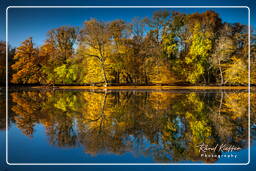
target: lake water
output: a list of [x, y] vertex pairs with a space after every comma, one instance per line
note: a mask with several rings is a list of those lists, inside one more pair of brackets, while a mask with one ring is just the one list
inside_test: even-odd
[[[8, 159], [8, 163], [192, 163], [248, 163], [248, 92], [244, 90], [210, 90], [204, 91], [182, 90], [167, 90], [163, 91], [143, 90], [88, 91], [74, 90], [59, 90], [51, 91], [31, 89], [27, 90], [9, 91], [9, 99]], [[256, 104], [254, 100], [250, 107], [252, 114], [255, 110]], [[251, 117], [252, 124], [256, 122], [254, 113]], [[253, 127], [252, 136], [255, 140], [255, 132]], [[1, 127], [3, 128], [4, 122], [1, 116]], [[255, 93], [251, 93], [251, 98], [256, 97]]]

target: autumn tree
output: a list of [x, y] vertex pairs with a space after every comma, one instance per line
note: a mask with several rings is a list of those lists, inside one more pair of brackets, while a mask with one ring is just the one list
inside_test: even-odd
[[153, 13], [152, 19], [146, 18], [145, 17], [144, 21], [148, 26], [152, 28], [151, 33], [152, 35], [155, 39], [156, 43], [160, 43], [162, 39], [161, 40], [163, 33], [164, 35], [167, 30], [168, 26], [169, 25], [171, 20], [170, 19], [170, 12], [166, 10], [160, 10]]
[[166, 11], [158, 11], [153, 14], [152, 19], [145, 18], [144, 22], [151, 28], [147, 34], [145, 38], [145, 44], [146, 53], [146, 57], [144, 65], [144, 71], [146, 71], [150, 82], [154, 84], [168, 84], [175, 83], [176, 79], [173, 72], [171, 71], [171, 67], [169, 61], [170, 56], [175, 56], [178, 46], [175, 39], [175, 36], [171, 29], [170, 25], [172, 21], [171, 17], [170, 12], [165, 10]]
[[[140, 48], [140, 44], [136, 44], [135, 39], [135, 35], [133, 33], [134, 29], [134, 25], [125, 23], [123, 20], [117, 20], [110, 22], [108, 28], [111, 35], [112, 47], [111, 58], [112, 62], [111, 67], [113, 68], [114, 80], [112, 80], [116, 83], [122, 82], [133, 83], [138, 83], [138, 77], [140, 64], [138, 62], [142, 56], [138, 56], [139, 51], [136, 49]], [[138, 40], [139, 38], [140, 37], [136, 37]]]
[[0, 41], [0, 85], [4, 85], [5, 83], [6, 63], [6, 43], [4, 41]]
[[217, 40], [216, 47], [213, 54], [213, 58], [212, 58], [214, 66], [217, 66], [219, 70], [220, 79], [220, 83], [221, 85], [229, 83], [230, 84], [247, 84], [248, 82], [248, 64], [247, 66], [248, 58], [248, 40], [247, 42], [248, 36], [246, 29], [247, 30], [243, 25], [237, 24], [230, 25], [230, 24], [225, 23], [221, 31], [220, 32], [220, 36]]
[[142, 65], [145, 58], [144, 45], [143, 47], [144, 36], [143, 38], [144, 30], [144, 23], [138, 18], [134, 18], [132, 22], [128, 24], [121, 21], [115, 21], [110, 23], [109, 26], [110, 31], [113, 37], [113, 43], [114, 45], [112, 49], [114, 49], [114, 54], [113, 52], [112, 57], [114, 64], [114, 68], [118, 70], [118, 79], [123, 82], [130, 84], [139, 84], [144, 82], [144, 76], [142, 69]]
[[14, 83], [31, 84], [35, 83], [39, 83], [41, 79], [41, 59], [38, 54], [38, 49], [34, 47], [34, 44], [31, 37], [21, 43], [23, 44], [17, 48], [15, 53], [14, 60], [16, 60], [16, 62], [11, 66], [15, 73], [13, 74], [11, 82]]
[[219, 72], [220, 80], [220, 85], [223, 85], [224, 83], [224, 63], [227, 62], [235, 51], [235, 43], [232, 37], [232, 35], [230, 35], [231, 29], [232, 29], [230, 25], [226, 23], [221, 30], [220, 35], [220, 36], [216, 41], [215, 49], [211, 61], [214, 67], [218, 68]]
[[8, 56], [6, 56], [6, 46], [7, 46], [5, 41], [0, 41], [0, 85], [5, 85], [6, 81], [6, 58], [8, 61], [8, 80], [11, 80], [13, 72], [11, 66], [12, 65], [14, 64], [14, 59], [13, 59], [15, 55], [15, 48], [14, 48], [10, 45], [9, 44], [7, 49], [8, 53]]
[[57, 52], [57, 57], [58, 61], [56, 62], [65, 63], [67, 59], [71, 57], [74, 53], [74, 46], [76, 42], [77, 38], [78, 29], [74, 27], [64, 26], [48, 31], [48, 42], [52, 44], [55, 48]]
[[58, 84], [70, 83], [74, 82], [76, 79], [76, 75], [77, 73], [75, 69], [75, 66], [71, 66], [72, 64], [72, 57], [74, 57], [75, 50], [74, 47], [76, 43], [77, 39], [78, 29], [75, 27], [73, 27], [64, 26], [48, 31], [48, 38], [40, 49], [40, 56], [43, 56], [45, 60], [44, 59], [43, 71], [45, 78], [45, 83], [47, 84], [51, 84], [60, 83]]
[[88, 58], [92, 58], [96, 59], [99, 64], [104, 81], [106, 87], [108, 83], [106, 63], [109, 58], [110, 58], [110, 46], [111, 40], [110, 42], [111, 35], [108, 28], [108, 24], [103, 22], [97, 21], [96, 19], [92, 19], [90, 20], [85, 22], [83, 28], [80, 33], [80, 42], [79, 46], [83, 49], [83, 53], [84, 57]]

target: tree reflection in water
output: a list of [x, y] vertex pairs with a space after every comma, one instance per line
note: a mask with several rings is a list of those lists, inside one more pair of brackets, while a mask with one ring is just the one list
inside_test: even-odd
[[[49, 143], [59, 147], [69, 147], [84, 146], [85, 152], [92, 155], [107, 153], [122, 154], [126, 152], [131, 152], [136, 156], [144, 155], [151, 156], [156, 162], [174, 162], [187, 160], [192, 161], [215, 162], [218, 158], [201, 158], [198, 145], [204, 143], [214, 147], [217, 144], [225, 144], [238, 146], [242, 148], [247, 148], [248, 132], [248, 93], [241, 91], [227, 91], [221, 90], [213, 92], [207, 91], [189, 91], [185, 92], [179, 91], [168, 92], [142, 91], [109, 91], [105, 92], [101, 91], [94, 92], [88, 91], [73, 91], [58, 90], [54, 91], [22, 91], [10, 93], [10, 99], [9, 112], [13, 119], [14, 124], [27, 136], [33, 137], [34, 126], [39, 123], [45, 127], [46, 133], [49, 138]], [[251, 110], [254, 110], [255, 104], [251, 104]]]

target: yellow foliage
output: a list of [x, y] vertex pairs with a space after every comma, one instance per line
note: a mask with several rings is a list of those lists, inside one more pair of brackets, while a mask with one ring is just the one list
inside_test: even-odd
[[247, 63], [243, 61], [243, 59], [235, 57], [233, 57], [231, 58], [232, 62], [231, 64], [226, 64], [224, 65], [228, 68], [224, 71], [224, 77], [226, 81], [227, 82], [233, 84], [248, 84], [248, 68]]
[[[86, 67], [86, 74], [84, 76], [83, 82], [86, 83], [91, 83], [104, 82], [104, 75], [103, 70], [101, 64], [99, 60], [95, 58], [87, 58], [85, 59]], [[110, 63], [111, 63], [109, 59], [107, 61], [106, 59], [105, 66], [107, 79], [110, 80], [113, 78], [109, 70], [110, 70]]]
[[168, 64], [168, 62], [163, 59], [158, 59], [151, 57], [153, 58], [148, 58], [146, 62], [148, 63], [150, 70], [148, 72], [150, 82], [156, 84], [166, 84], [175, 83], [176, 81], [176, 80], [173, 73], [172, 73]]

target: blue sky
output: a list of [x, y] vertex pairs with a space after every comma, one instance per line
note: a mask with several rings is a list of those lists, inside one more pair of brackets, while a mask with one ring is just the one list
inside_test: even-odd
[[[151, 17], [154, 11], [161, 10], [157, 8], [95, 8], [10, 8], [8, 11], [8, 34], [9, 42], [13, 47], [20, 45], [20, 43], [32, 35], [34, 41], [36, 45], [40, 45], [44, 42], [48, 30], [62, 26], [75, 26], [82, 27], [84, 21], [92, 18], [96, 18], [103, 21], [109, 21], [117, 19], [122, 19], [126, 21], [131, 21], [132, 18], [137, 17]], [[169, 8], [168, 10], [173, 11], [171, 10], [178, 11], [185, 13], [203, 12], [207, 10], [213, 10], [218, 13], [224, 22], [234, 23], [238, 22], [247, 25], [248, 23], [248, 8], [210, 8], [206, 9], [198, 8]]]
[[[140, 10], [128, 12], [122, 10], [119, 12], [114, 12], [112, 9], [104, 12], [101, 10], [93, 10], [95, 14], [84, 12], [87, 10], [76, 9], [72, 10], [68, 9], [59, 11], [46, 9], [37, 10], [19, 9], [20, 10], [12, 9], [9, 12], [10, 15], [9, 20], [9, 36], [10, 43], [14, 46], [18, 45], [25, 39], [31, 35], [34, 39], [36, 44], [40, 46], [46, 37], [46, 32], [50, 29], [65, 25], [81, 26], [85, 19], [90, 15], [93, 17], [106, 18], [108, 19], [113, 18], [124, 18], [128, 19], [137, 16], [143, 16], [147, 15], [146, 10]], [[60, 6], [99, 6], [97, 5], [106, 6], [156, 6], [248, 6], [251, 10], [251, 24], [255, 29], [256, 23], [256, 0], [177, 0], [179, 1], [171, 0], [131, 0], [127, 1], [123, 0], [35, 0], [1, 0], [0, 7], [1, 12], [0, 15], [0, 40], [5, 40], [5, 9], [9, 6]], [[216, 10], [224, 21], [231, 22], [238, 22], [245, 23], [247, 19], [247, 13], [246, 9], [238, 11], [238, 9], [221, 9]], [[183, 12], [190, 13], [197, 11], [196, 9], [192, 9], [188, 10], [184, 9], [179, 9]], [[199, 10], [201, 13], [204, 9]]]

